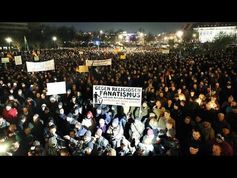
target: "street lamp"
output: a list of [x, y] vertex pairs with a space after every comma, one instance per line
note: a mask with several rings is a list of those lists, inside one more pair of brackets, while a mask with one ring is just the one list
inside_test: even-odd
[[12, 42], [12, 38], [8, 37], [4, 39], [6, 40], [5, 41], [8, 43], [9, 43], [9, 51], [10, 49], [10, 43]]
[[55, 36], [53, 36], [52, 39], [54, 43], [55, 48], [56, 46], [57, 37]]
[[103, 34], [103, 32], [104, 31], [100, 30], [100, 34]]

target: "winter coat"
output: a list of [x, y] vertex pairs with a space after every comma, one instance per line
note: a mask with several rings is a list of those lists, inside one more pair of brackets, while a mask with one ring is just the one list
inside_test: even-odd
[[10, 122], [14, 121], [17, 117], [18, 116], [18, 112], [16, 108], [12, 108], [8, 111], [5, 109], [4, 109], [2, 114], [5, 119]]

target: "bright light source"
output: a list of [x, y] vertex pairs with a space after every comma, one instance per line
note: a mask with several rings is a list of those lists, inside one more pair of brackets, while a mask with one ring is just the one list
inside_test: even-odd
[[199, 104], [199, 107], [201, 105], [202, 101], [200, 98], [198, 98], [194, 101]]
[[8, 147], [8, 145], [6, 144], [0, 144], [0, 153], [5, 153], [7, 151]]
[[98, 47], [100, 45], [100, 41], [95, 41], [95, 43]]
[[197, 35], [195, 34], [191, 35], [194, 37], [192, 38], [196, 38]]
[[123, 39], [123, 35], [121, 34], [117, 37], [121, 40]]
[[168, 37], [165, 36], [164, 39], [165, 41], [168, 40]]
[[100, 30], [100, 34], [103, 34], [103, 32], [104, 31]]
[[54, 35], [52, 38], [53, 41], [56, 41], [57, 39], [56, 35], [55, 37]]
[[12, 42], [12, 38], [8, 37], [5, 39], [7, 43], [11, 43]]
[[181, 93], [179, 96], [179, 100], [182, 101], [186, 101], [186, 99], [185, 95]]
[[140, 32], [142, 33], [139, 33], [139, 35], [141, 38], [144, 37], [144, 33]]
[[177, 37], [182, 38], [184, 32], [180, 30], [181, 31], [177, 31], [176, 34]]

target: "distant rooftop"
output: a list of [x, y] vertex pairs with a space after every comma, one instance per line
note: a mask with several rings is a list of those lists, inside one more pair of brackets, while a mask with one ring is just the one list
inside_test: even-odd
[[192, 28], [203, 27], [211, 27], [226, 26], [237, 26], [237, 22], [202, 22], [200, 23], [194, 23], [192, 26]]

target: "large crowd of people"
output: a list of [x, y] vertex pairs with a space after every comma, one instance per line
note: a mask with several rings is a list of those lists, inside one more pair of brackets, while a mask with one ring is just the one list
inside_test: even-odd
[[[155, 49], [147, 49], [141, 48], [128, 50], [125, 60], [120, 60], [119, 54], [107, 49], [91, 49], [83, 48], [79, 49], [68, 49], [38, 50], [39, 61], [55, 60], [55, 70], [42, 72], [27, 72], [25, 61], [35, 61], [31, 52], [15, 52], [11, 55], [22, 55], [23, 65], [15, 65], [13, 60], [6, 64], [1, 64], [0, 77], [0, 155], [27, 156], [157, 156], [228, 156], [237, 155], [237, 78], [235, 57], [232, 51], [201, 51], [191, 48], [180, 49], [166, 54], [161, 54]], [[127, 86], [134, 87], [142, 87], [142, 107], [129, 107], [101, 105], [95, 107], [92, 102], [93, 85]], [[84, 65], [87, 59], [99, 60], [112, 58], [112, 66], [89, 67], [89, 73], [79, 73], [74, 69], [80, 65]], [[66, 81], [66, 94], [51, 96], [46, 95], [47, 90], [46, 83]], [[5, 53], [2, 53], [0, 57], [4, 57]]]

